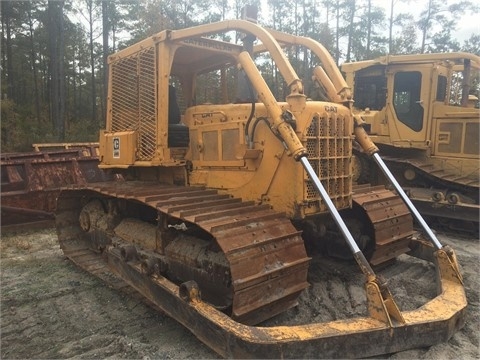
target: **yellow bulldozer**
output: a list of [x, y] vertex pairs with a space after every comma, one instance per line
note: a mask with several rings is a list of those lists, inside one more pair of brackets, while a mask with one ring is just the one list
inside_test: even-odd
[[[480, 157], [479, 153], [480, 115], [478, 104], [480, 57], [469, 53], [444, 53], [438, 54], [394, 55], [342, 65], [348, 85], [353, 89], [355, 113], [364, 120], [367, 133], [379, 148], [386, 163], [419, 211], [424, 215], [435, 218], [443, 225], [478, 233], [479, 217]], [[376, 183], [385, 183], [373, 165], [361, 151], [355, 153], [355, 176], [359, 182]]]
[[[57, 201], [56, 226], [61, 248], [72, 261], [116, 287], [132, 286], [148, 301], [178, 321], [214, 350], [224, 357], [286, 358], [291, 357], [367, 357], [446, 341], [463, 325], [467, 303], [461, 275], [454, 250], [441, 244], [393, 177], [366, 133], [363, 120], [352, 113], [352, 93], [326, 49], [313, 39], [272, 31], [247, 20], [230, 20], [183, 29], [162, 31], [109, 57], [109, 85], [106, 129], [100, 133], [100, 168], [115, 175], [112, 181], [63, 188]], [[263, 326], [264, 322], [296, 306], [300, 295], [309, 285], [307, 279], [312, 256], [349, 258], [365, 277], [365, 316], [319, 323]], [[420, 307], [401, 311], [386, 281], [373, 270], [383, 266], [394, 266], [397, 255], [434, 263], [438, 293]], [[355, 141], [396, 185], [395, 192], [382, 186], [354, 185], [352, 155]], [[300, 47], [316, 60], [312, 73], [329, 100], [315, 101], [305, 92], [303, 83], [284, 53], [286, 47]], [[275, 64], [286, 85], [287, 99], [277, 99], [254, 61]], [[420, 238], [413, 230], [413, 217], [422, 225], [425, 236]], [[229, 38], [243, 39], [241, 44], [229, 42]]]

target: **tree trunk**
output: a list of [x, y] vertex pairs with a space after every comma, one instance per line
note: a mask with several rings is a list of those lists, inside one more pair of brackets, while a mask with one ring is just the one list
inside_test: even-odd
[[353, 24], [355, 12], [355, 0], [351, 0], [348, 7], [350, 11], [349, 23], [348, 28], [348, 41], [347, 45], [346, 62], [350, 62], [351, 58], [352, 39], [353, 37], [354, 24]]
[[[302, 5], [304, 23], [303, 36], [308, 36], [309, 31], [307, 22], [305, 21], [309, 18], [308, 13], [306, 6], [307, 7], [305, 0], [302, 3], [303, 7]], [[303, 50], [303, 78], [307, 79], [308, 73], [307, 75], [308, 62], [309, 64], [308, 57], [308, 51], [306, 47], [304, 47]], [[312, 33], [316, 30], [312, 29]]]
[[93, 0], [88, 0], [87, 3], [89, 14], [89, 43], [90, 55], [91, 77], [91, 98], [92, 106], [91, 123], [96, 125], [96, 95], [95, 72], [95, 59], [94, 55], [93, 32]]
[[108, 92], [108, 63], [107, 61], [109, 53], [109, 28], [108, 8], [108, 4], [106, 0], [102, 0], [102, 17], [103, 39], [103, 85], [102, 108], [102, 116], [103, 120], [102, 129], [105, 125], [106, 117], [106, 107]]
[[[5, 39], [6, 31], [6, 24], [7, 18], [5, 14], [5, 2], [1, 2], [1, 14], [0, 12], [1, 19], [1, 32], [2, 36], [1, 43], [1, 55], [2, 53], [1, 63], [2, 69], [7, 69], [6, 64], [7, 60], [6, 55], [6, 37]], [[4, 95], [2, 92], [1, 96], [3, 99]]]
[[82, 95], [83, 91], [82, 80], [82, 69], [80, 66], [80, 61], [79, 63], [78, 68], [79, 82], [78, 80], [79, 85], [78, 90], [78, 102], [79, 106], [77, 107], [76, 112], [77, 118], [79, 118], [83, 117], [84, 114], [83, 107], [79, 105], [82, 104], [83, 102]]
[[49, 42], [50, 64], [50, 91], [51, 113], [51, 118], [55, 132], [59, 141], [64, 141], [65, 137], [65, 124], [64, 119], [65, 105], [64, 82], [64, 66], [63, 68], [64, 56], [63, 48], [64, 44], [63, 11], [64, 1], [51, 1], [48, 2], [48, 22]]
[[3, 15], [5, 20], [6, 34], [6, 46], [7, 84], [7, 97], [13, 100], [15, 91], [14, 84], [13, 64], [12, 51], [11, 26], [11, 1], [6, 1], [2, 3], [2, 17]]
[[393, 40], [393, 22], [394, 6], [395, 0], [391, 0], [390, 12], [389, 27], [389, 54], [392, 54]]
[[339, 0], [337, 0], [336, 3], [336, 42], [335, 57], [337, 67], [339, 64], [340, 53], [339, 44], [339, 32], [340, 22], [339, 24], [340, 18], [340, 5]]
[[34, 44], [33, 22], [32, 18], [31, 9], [29, 6], [28, 11], [28, 16], [30, 36], [30, 44], [31, 56], [32, 68], [34, 87], [35, 111], [37, 120], [37, 123], [40, 123], [40, 105], [38, 85], [38, 80], [35, 51]]
[[76, 76], [77, 78], [76, 71], [76, 49], [74, 46], [73, 51], [73, 64], [72, 68], [73, 72], [72, 74], [73, 90], [73, 107], [72, 116], [76, 121], [78, 117], [77, 114], [77, 85]]
[[60, 127], [61, 141], [64, 141], [65, 137], [65, 96], [65, 86], [64, 53], [65, 45], [64, 47], [65, 39], [64, 24], [63, 11], [64, 1], [59, 1], [59, 24], [58, 28], [59, 38], [58, 40], [59, 74], [59, 121]]
[[367, 30], [367, 35], [366, 54], [366, 58], [369, 59], [370, 59], [371, 46], [371, 42], [372, 22], [371, 4], [371, 0], [368, 0], [368, 6]]
[[425, 51], [426, 40], [427, 32], [429, 25], [430, 21], [432, 4], [432, 0], [429, 0], [426, 18], [425, 17], [425, 22], [423, 23], [422, 30], [422, 35], [421, 50], [422, 55]]

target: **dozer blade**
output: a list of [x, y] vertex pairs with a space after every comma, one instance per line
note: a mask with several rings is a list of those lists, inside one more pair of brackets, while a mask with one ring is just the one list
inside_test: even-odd
[[[178, 287], [163, 277], [155, 275], [149, 277], [142, 273], [140, 265], [123, 261], [117, 249], [108, 252], [108, 264], [128, 283], [156, 305], [182, 324], [213, 350], [225, 357], [246, 358], [346, 358], [365, 357], [396, 352], [408, 349], [428, 346], [448, 340], [455, 332], [464, 325], [465, 318], [466, 298], [462, 284], [449, 257], [441, 250], [435, 252], [440, 291], [438, 296], [417, 310], [402, 312], [405, 324], [395, 323], [391, 324], [369, 317], [362, 317], [344, 320], [296, 326], [257, 327], [240, 324], [201, 300], [195, 285], [186, 283]], [[379, 301], [367, 290], [367, 299], [370, 307], [378, 307]], [[421, 253], [432, 253], [432, 248], [419, 251]], [[428, 244], [417, 244], [422, 247]]]

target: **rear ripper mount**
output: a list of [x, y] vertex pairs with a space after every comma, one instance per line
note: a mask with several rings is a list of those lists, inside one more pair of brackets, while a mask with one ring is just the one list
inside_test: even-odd
[[[70, 260], [118, 288], [125, 282], [139, 292], [149, 301], [185, 326], [203, 342], [223, 357], [258, 358], [325, 357], [330, 358], [366, 357], [430, 345], [448, 340], [464, 323], [466, 297], [455, 256], [445, 247], [436, 250], [428, 243], [412, 238], [410, 255], [436, 263], [438, 296], [416, 310], [400, 312], [390, 296], [383, 296], [389, 290], [367, 279], [366, 290], [368, 316], [330, 322], [291, 326], [259, 327], [246, 325], [259, 322], [296, 304], [297, 295], [309, 284], [296, 279], [304, 279], [308, 262], [300, 235], [286, 218], [279, 213], [206, 190], [171, 186], [167, 187], [126, 183], [92, 184], [81, 191], [62, 190], [58, 202], [56, 221], [61, 247]], [[184, 250], [179, 251], [171, 234], [192, 226], [196, 228], [194, 232], [180, 237], [213, 235], [231, 269], [212, 244], [206, 244], [199, 250], [184, 244]], [[175, 282], [167, 278], [172, 267], [178, 266], [174, 256], [183, 256], [181, 262], [192, 264], [196, 261], [202, 261], [215, 269], [207, 276], [194, 266], [183, 268], [193, 280], [182, 282], [178, 275]], [[223, 294], [224, 303], [211, 305], [200, 291], [197, 281], [204, 287], [222, 284], [217, 291]], [[209, 220], [208, 213], [219, 207], [231, 208], [236, 220]], [[271, 263], [263, 266], [272, 270], [267, 274], [254, 274], [258, 260]], [[254, 232], [258, 237], [257, 241], [247, 246], [241, 240]], [[278, 291], [265, 297], [267, 286], [275, 285]], [[143, 203], [157, 210], [149, 214], [139, 205]], [[120, 211], [124, 215], [136, 215], [144, 221], [120, 216]], [[131, 234], [135, 234], [136, 245], [128, 244]], [[273, 258], [267, 255], [269, 247], [275, 249]], [[190, 192], [179, 197], [179, 191]], [[160, 251], [170, 254], [168, 260]], [[228, 234], [222, 242], [221, 233]], [[203, 258], [200, 253], [211, 253]]]

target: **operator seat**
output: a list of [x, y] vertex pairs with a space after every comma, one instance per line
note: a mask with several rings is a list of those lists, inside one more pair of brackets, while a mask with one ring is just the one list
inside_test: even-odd
[[180, 123], [181, 119], [181, 115], [180, 108], [177, 101], [176, 90], [173, 85], [169, 85], [169, 95], [168, 118], [168, 147], [189, 147], [189, 131], [188, 127]]

